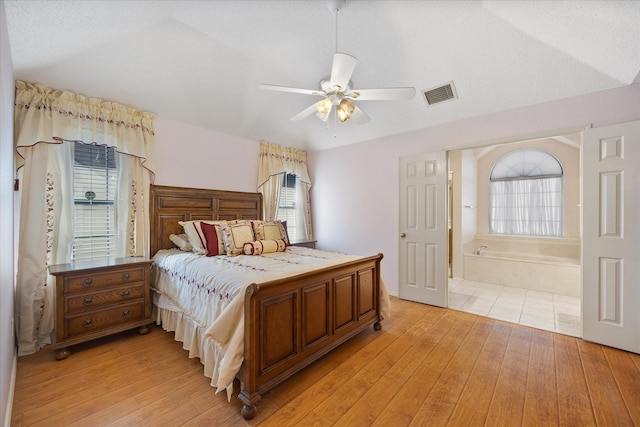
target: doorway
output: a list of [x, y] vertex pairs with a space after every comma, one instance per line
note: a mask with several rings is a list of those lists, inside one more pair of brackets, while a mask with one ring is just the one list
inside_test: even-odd
[[[581, 336], [580, 189], [580, 133], [567, 135], [450, 151], [449, 156], [449, 169], [453, 186], [450, 199], [452, 234], [450, 253], [451, 275], [448, 285], [449, 308], [574, 336]], [[494, 166], [504, 158], [517, 158], [527, 152], [548, 154], [559, 161], [563, 176], [557, 179], [562, 185], [562, 206], [557, 208], [561, 215], [562, 225], [557, 227], [556, 236], [541, 235], [535, 236], [496, 232], [492, 227], [491, 211], [495, 216], [496, 207], [490, 208], [490, 176]], [[539, 179], [541, 174], [531, 160], [522, 160], [522, 169], [530, 168], [532, 179]], [[509, 165], [513, 170], [521, 165]], [[523, 214], [513, 215], [520, 218]]]

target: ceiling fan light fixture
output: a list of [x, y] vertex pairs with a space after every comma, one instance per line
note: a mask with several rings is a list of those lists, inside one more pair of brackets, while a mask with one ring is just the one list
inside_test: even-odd
[[340, 122], [344, 122], [350, 119], [352, 114], [355, 109], [355, 106], [352, 101], [347, 99], [343, 99], [340, 103], [337, 108], [336, 113]]
[[318, 117], [323, 116], [327, 116], [330, 112], [333, 105], [331, 99], [327, 98], [323, 100], [318, 102], [316, 105], [318, 116]]

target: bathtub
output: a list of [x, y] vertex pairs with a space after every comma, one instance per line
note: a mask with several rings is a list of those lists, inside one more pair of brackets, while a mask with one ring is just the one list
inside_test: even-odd
[[533, 253], [487, 251], [480, 255], [473, 253], [467, 253], [463, 255], [464, 259], [463, 278], [469, 280], [522, 288], [544, 292], [550, 292], [570, 296], [581, 297], [581, 267], [579, 259]]

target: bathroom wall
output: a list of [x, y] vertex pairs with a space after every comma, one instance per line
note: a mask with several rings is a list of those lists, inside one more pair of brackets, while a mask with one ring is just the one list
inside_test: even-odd
[[450, 170], [453, 174], [452, 215], [453, 232], [452, 245], [452, 277], [457, 278], [463, 277], [463, 247], [473, 241], [477, 232], [477, 161], [473, 150], [454, 150], [449, 153], [449, 162]]

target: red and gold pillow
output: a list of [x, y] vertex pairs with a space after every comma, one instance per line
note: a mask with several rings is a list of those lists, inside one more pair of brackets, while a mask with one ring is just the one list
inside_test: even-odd
[[224, 241], [222, 233], [222, 225], [218, 224], [210, 224], [202, 221], [200, 225], [205, 239], [205, 247], [206, 251], [205, 254], [207, 257], [220, 255], [224, 255], [225, 253]]
[[[192, 221], [180, 221], [179, 223], [183, 228], [186, 235], [188, 236], [189, 242], [193, 248], [194, 253], [203, 255], [207, 253], [207, 244], [202, 227], [202, 223], [221, 226], [227, 222], [225, 221], [201, 220], [196, 220]], [[221, 234], [218, 232], [219, 248], [219, 253], [224, 254], [224, 244], [221, 240]]]

